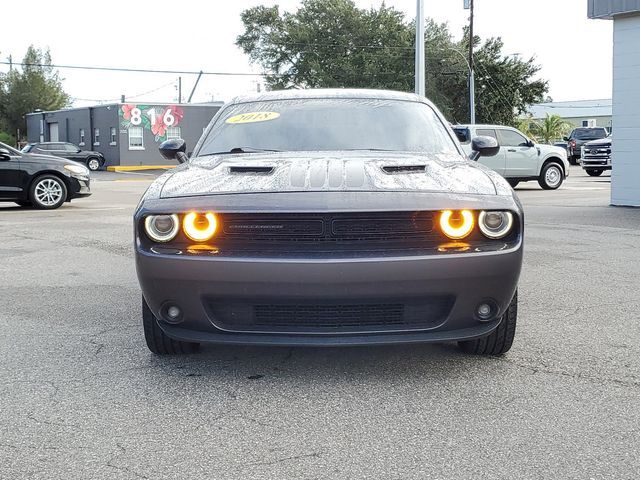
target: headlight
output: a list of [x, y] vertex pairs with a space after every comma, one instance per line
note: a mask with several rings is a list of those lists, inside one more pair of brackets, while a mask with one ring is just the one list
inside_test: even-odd
[[80, 165], [66, 164], [65, 163], [64, 168], [65, 169], [73, 173], [80, 175], [89, 175], [89, 170], [85, 167]]
[[441, 212], [440, 219], [440, 227], [443, 233], [448, 237], [455, 240], [462, 239], [468, 236], [472, 231], [474, 227], [474, 214], [469, 210], [460, 210], [458, 211], [446, 210]]
[[180, 224], [178, 216], [174, 214], [170, 215], [151, 215], [146, 217], [144, 224], [146, 233], [151, 239], [157, 242], [167, 242], [173, 239], [178, 234]]
[[499, 239], [504, 237], [509, 234], [513, 226], [513, 215], [511, 212], [493, 211], [482, 211], [479, 215], [479, 226], [482, 233], [487, 237], [491, 239]]
[[213, 237], [217, 228], [217, 220], [214, 214], [210, 212], [202, 213], [190, 212], [184, 216], [183, 223], [183, 229], [188, 238], [194, 241], [201, 242], [207, 241]]

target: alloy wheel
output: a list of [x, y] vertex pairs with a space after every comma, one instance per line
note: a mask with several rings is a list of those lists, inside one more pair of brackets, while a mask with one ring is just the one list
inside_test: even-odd
[[63, 194], [63, 188], [59, 181], [50, 178], [46, 178], [37, 183], [35, 190], [35, 196], [38, 202], [43, 205], [48, 207], [56, 205], [61, 201]]

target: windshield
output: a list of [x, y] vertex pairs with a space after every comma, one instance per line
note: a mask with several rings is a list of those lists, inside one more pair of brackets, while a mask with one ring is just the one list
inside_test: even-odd
[[198, 155], [260, 151], [312, 151], [367, 150], [402, 151], [437, 153], [459, 153], [451, 136], [432, 108], [420, 102], [367, 99], [296, 99], [245, 103], [232, 105], [224, 110], [202, 144]]
[[605, 138], [607, 134], [605, 129], [585, 129], [583, 130], [576, 130], [574, 133], [574, 138], [581, 140], [589, 140]]

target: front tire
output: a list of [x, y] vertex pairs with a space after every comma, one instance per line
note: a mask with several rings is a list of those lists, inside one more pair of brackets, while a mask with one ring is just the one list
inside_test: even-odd
[[602, 175], [603, 171], [604, 170], [591, 169], [587, 169], [586, 172], [589, 176], [596, 177]]
[[29, 196], [29, 200], [36, 209], [58, 209], [67, 199], [67, 187], [63, 180], [56, 176], [51, 174], [45, 174], [35, 179], [30, 187]]
[[198, 348], [199, 344], [175, 340], [167, 336], [158, 324], [158, 320], [148, 306], [143, 296], [142, 301], [142, 313], [144, 333], [147, 346], [152, 353], [160, 355], [169, 355], [194, 353]]
[[545, 165], [542, 170], [541, 174], [538, 181], [541, 187], [546, 190], [554, 190], [558, 188], [562, 185], [564, 179], [564, 175], [562, 166], [557, 163], [553, 162]]
[[515, 189], [516, 187], [520, 182], [519, 180], [515, 180], [507, 179], [507, 180], [511, 187]]
[[499, 326], [492, 333], [485, 337], [468, 341], [463, 341], [458, 343], [459, 347], [466, 353], [481, 355], [501, 355], [509, 351], [513, 343], [516, 328], [517, 316], [517, 291], [507, 310], [502, 317]]
[[99, 170], [101, 166], [101, 163], [99, 159], [95, 157], [90, 157], [87, 161], [86, 163], [87, 167], [90, 171], [94, 172]]

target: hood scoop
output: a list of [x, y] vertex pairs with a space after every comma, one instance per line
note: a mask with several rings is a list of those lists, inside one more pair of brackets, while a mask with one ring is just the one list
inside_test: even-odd
[[383, 166], [382, 169], [385, 173], [390, 174], [398, 174], [419, 173], [423, 173], [426, 169], [426, 165], [394, 165], [390, 166]]
[[228, 171], [232, 174], [252, 174], [269, 175], [273, 173], [275, 167], [267, 166], [230, 166]]

